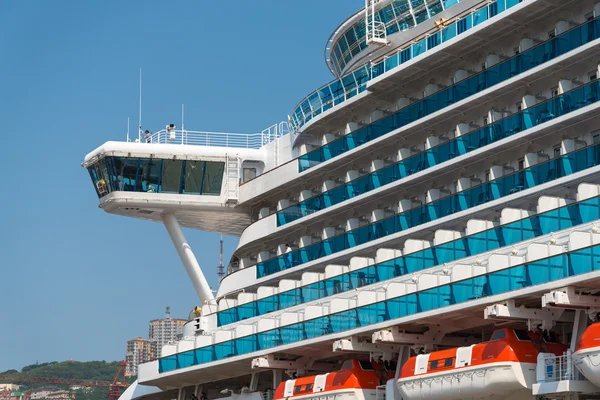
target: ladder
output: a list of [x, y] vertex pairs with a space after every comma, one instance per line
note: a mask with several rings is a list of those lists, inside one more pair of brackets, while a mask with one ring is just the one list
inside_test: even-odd
[[240, 171], [241, 167], [240, 162], [240, 158], [237, 154], [233, 155], [228, 153], [226, 156], [226, 188], [225, 192], [226, 198], [226, 203], [233, 204], [237, 204], [239, 197], [239, 191]]
[[383, 22], [377, 17], [376, 6], [381, 0], [365, 0], [365, 13], [366, 35], [366, 45], [375, 45], [384, 46], [388, 45], [387, 35], [385, 23]]

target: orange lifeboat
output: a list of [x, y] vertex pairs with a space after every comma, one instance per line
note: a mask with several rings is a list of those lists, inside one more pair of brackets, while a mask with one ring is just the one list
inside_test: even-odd
[[591, 325], [585, 330], [578, 342], [575, 351], [572, 356], [573, 361], [575, 366], [582, 374], [586, 378], [595, 385], [600, 387], [600, 322]]
[[470, 346], [438, 351], [409, 358], [403, 367], [397, 386], [403, 399], [442, 400], [482, 399], [519, 398], [519, 394], [531, 397], [531, 387], [536, 381], [536, 365], [538, 353], [553, 353], [558, 356], [563, 354], [568, 349], [564, 345], [557, 343], [549, 334], [545, 339], [539, 334], [522, 330], [506, 328], [495, 331], [488, 342]]
[[335, 395], [335, 400], [345, 400], [345, 398], [355, 400], [375, 400], [376, 394], [376, 387], [383, 384], [394, 376], [395, 364], [386, 364], [364, 360], [352, 359], [344, 362], [340, 371], [288, 380], [281, 383], [275, 393], [275, 400], [286, 399], [319, 399], [326, 395], [326, 399], [330, 399], [329, 395]]

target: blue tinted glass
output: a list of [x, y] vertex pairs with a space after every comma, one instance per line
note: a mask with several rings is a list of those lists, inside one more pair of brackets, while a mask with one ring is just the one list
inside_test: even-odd
[[476, 26], [481, 23], [486, 21], [488, 18], [488, 13], [489, 7], [484, 7], [474, 12], [472, 18], [473, 16], [473, 26]]
[[156, 193], [180, 193], [194, 195], [220, 195], [221, 191], [224, 172], [224, 162], [201, 161], [165, 160], [153, 158], [137, 158], [107, 157], [90, 167], [90, 173], [97, 191], [126, 191]]
[[414, 17], [416, 24], [419, 24], [423, 22], [429, 18], [427, 10], [425, 7], [421, 8], [421, 9], [414, 12]]
[[445, 42], [453, 38], [457, 35], [457, 24], [455, 23], [451, 25], [450, 25], [442, 30], [441, 35], [442, 33], [442, 42]]
[[427, 48], [427, 41], [428, 40], [424, 39], [412, 45], [413, 52], [412, 56], [415, 57], [425, 52]]
[[443, 11], [442, 5], [440, 0], [430, 3], [427, 7], [428, 7], [430, 17], [432, 17], [439, 13]]
[[480, 276], [464, 279], [406, 295], [396, 296], [392, 293], [386, 292], [386, 300], [270, 330], [237, 338], [232, 340], [165, 357], [158, 360], [159, 373], [226, 358], [268, 348], [345, 331], [418, 313], [437, 309], [481, 298], [504, 293], [565, 278], [600, 270], [600, 245], [596, 245], [523, 264], [510, 267]]
[[[410, 12], [407, 0], [395, 0], [387, 7], [376, 13], [375, 19], [379, 21], [386, 21], [386, 30], [388, 35], [411, 28], [415, 23], [419, 23], [441, 12], [442, 8], [446, 9], [458, 3], [458, 0], [435, 0], [427, 5], [428, 13], [422, 2], [413, 6], [415, 16]], [[367, 48], [365, 34], [366, 30], [364, 21], [355, 25], [334, 43], [329, 54], [331, 59], [330, 63], [339, 75], [350, 60], [361, 51]], [[442, 43], [467, 30], [486, 19], [494, 16], [508, 8], [513, 6], [519, 2], [511, 0], [505, 7], [505, 0], [497, 2], [491, 2], [485, 9], [480, 10], [476, 22], [471, 15], [469, 21], [463, 21], [458, 31], [456, 26], [443, 32], [440, 39]], [[292, 128], [295, 132], [318, 113], [323, 112], [326, 108], [319, 108], [308, 115], [308, 118], [293, 118]], [[402, 63], [411, 58], [412, 48], [410, 51], [399, 58]], [[433, 47], [439, 43], [435, 43], [429, 49]], [[378, 73], [371, 76], [376, 77]]]
[[[405, 254], [400, 257], [308, 285], [237, 307], [218, 312], [218, 326], [236, 322], [243, 318], [240, 314], [246, 314], [246, 318], [271, 312], [328, 296], [410, 273], [414, 273], [441, 264], [456, 261], [462, 258], [493, 250], [544, 235], [596, 220], [600, 218], [600, 197], [595, 197], [537, 215], [532, 216], [427, 249]], [[586, 153], [592, 152], [599, 148], [587, 148]], [[246, 313], [248, 309], [254, 312], [250, 315]], [[238, 308], [245, 310], [238, 315]], [[598, 155], [593, 158], [599, 160]], [[285, 302], [279, 300], [285, 298]]]
[[[351, 231], [337, 237], [313, 244], [291, 253], [292, 259], [287, 268], [353, 247], [363, 243], [479, 205], [590, 167], [598, 163], [598, 153], [587, 148], [528, 168], [472, 188], [440, 199], [397, 215]], [[561, 97], [566, 96], [576, 99], [582, 99], [576, 103], [587, 104], [583, 99], [589, 98], [589, 94], [598, 89], [599, 83], [596, 81], [525, 110], [528, 114], [541, 115], [551, 112], [557, 112], [556, 107], [551, 104], [560, 104]], [[341, 199], [345, 200], [346, 196], [356, 196], [363, 192], [372, 190], [385, 174], [374, 173], [342, 186], [349, 189]], [[485, 145], [506, 136], [506, 132], [495, 129], [496, 124], [492, 124], [460, 137], [461, 141], [468, 141], [473, 138], [479, 142], [479, 146]], [[294, 206], [279, 213], [278, 223], [283, 223], [315, 211], [306, 207], [306, 203], [301, 203], [304, 207]], [[283, 260], [287, 260], [288, 254], [257, 264], [266, 267], [272, 274], [280, 270]], [[427, 150], [424, 157], [416, 156], [412, 158], [419, 161], [418, 168], [435, 162], [435, 154]], [[318, 207], [321, 208], [325, 202], [323, 195], [319, 195]], [[265, 268], [261, 267], [257, 272], [257, 277], [263, 276]], [[505, 119], [522, 118], [522, 113], [511, 116]], [[331, 202], [335, 197], [328, 197], [326, 201]], [[538, 124], [546, 119], [538, 117]], [[449, 151], [445, 156], [449, 158]], [[316, 199], [309, 199], [312, 203]]]
[[[396, 113], [402, 123], [390, 125], [377, 136], [372, 136], [369, 140], [410, 123], [422, 117], [470, 96], [475, 93], [493, 86], [554, 58], [597, 38], [600, 28], [597, 19], [585, 24], [494, 66], [448, 88], [437, 95], [442, 97], [425, 99], [420, 102], [411, 105], [411, 110], [403, 109]], [[397, 60], [399, 65], [426, 51], [428, 46], [435, 46], [439, 41], [443, 42], [472, 27], [473, 15], [469, 15], [456, 23], [443, 29], [441, 35], [437, 33], [401, 51]], [[313, 152], [323, 153], [321, 158], [309, 154], [301, 157], [299, 161], [299, 170], [303, 171], [355, 147], [350, 146], [345, 148], [338, 148], [334, 151], [318, 149]], [[498, 3], [494, 2], [487, 8], [479, 10], [476, 14], [479, 19], [483, 18], [490, 13], [489, 7], [499, 8]], [[532, 126], [529, 118], [524, 118], [521, 125], [514, 124], [514, 129], [521, 129]], [[350, 96], [338, 95], [335, 105], [358, 92], [352, 88]], [[378, 76], [384, 68], [377, 64], [372, 77]], [[571, 100], [563, 98], [563, 109], [569, 108]], [[389, 68], [394, 68], [397, 62], [390, 56]], [[298, 119], [302, 121], [313, 117], [309, 115]], [[553, 118], [551, 113], [543, 117], [547, 120]], [[328, 143], [325, 148], [337, 145]], [[334, 97], [339, 93], [332, 89]], [[358, 91], [362, 90], [363, 86], [359, 86]], [[461, 154], [462, 146], [457, 154]], [[411, 112], [418, 109], [415, 113]]]

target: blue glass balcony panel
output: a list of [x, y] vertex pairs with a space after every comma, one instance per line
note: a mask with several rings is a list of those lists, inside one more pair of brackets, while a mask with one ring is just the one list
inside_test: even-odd
[[[598, 101], [599, 82], [592, 82], [583, 86], [512, 115], [491, 124], [448, 141], [369, 174], [277, 212], [277, 224], [280, 226], [344, 201], [358, 196], [426, 169], [451, 160], [457, 156], [465, 154], [523, 131]], [[381, 136], [386, 126], [393, 125], [394, 115], [382, 119], [378, 125], [361, 128], [354, 136], [346, 141], [333, 142], [329, 152], [338, 153], [344, 149], [354, 148], [376, 136]], [[438, 98], [432, 98], [429, 103], [423, 103], [427, 107], [435, 102], [444, 103], [453, 101], [450, 91], [439, 92]], [[468, 81], [464, 83], [466, 87], [470, 86]], [[492, 69], [488, 70], [493, 76]], [[474, 80], [473, 85], [478, 81]]]
[[[560, 35], [550, 40], [489, 68], [479, 73], [440, 91], [418, 102], [411, 104], [392, 115], [384, 118], [306, 154], [298, 158], [298, 167], [301, 172], [350, 150], [355, 147], [342, 142], [357, 142], [356, 136], [361, 136], [363, 130], [369, 130], [373, 133], [365, 140], [359, 142], [363, 144], [467, 98], [475, 94], [551, 60], [598, 38], [600, 33], [600, 20], [595, 19]], [[455, 34], [450, 26], [445, 28], [441, 35], [431, 40], [431, 45], [435, 46], [440, 39], [443, 43], [445, 36], [449, 38], [472, 25], [474, 13], [455, 24], [458, 28]], [[409, 48], [402, 51], [397, 63], [403, 63], [424, 51], [427, 46], [428, 40], [424, 39]], [[394, 61], [388, 61], [390, 57], [373, 66], [371, 70], [371, 79], [387, 71], [387, 63], [394, 69], [398, 64]], [[362, 85], [358, 92], [364, 91], [367, 87]], [[336, 148], [335, 152], [329, 151], [329, 147]], [[484, 14], [481, 8], [477, 13]]]
[[521, 289], [600, 270], [600, 244], [588, 247], [467, 279], [462, 280], [407, 295], [391, 297], [383, 301], [259, 333], [237, 338], [229, 341], [184, 352], [159, 359], [159, 372], [162, 373], [182, 368], [178, 363], [181, 358], [187, 367], [191, 358], [193, 365], [220, 360], [236, 355], [248, 354], [250, 352], [268, 349], [279, 345], [292, 344], [305, 340], [343, 332], [353, 329], [434, 310], [441, 310], [447, 306], [461, 304], [473, 300], [506, 293]]
[[[452, 194], [437, 200], [331, 238], [264, 261], [257, 264], [257, 278], [259, 278], [363, 244], [456, 213], [515, 193], [591, 167], [598, 164], [600, 152], [596, 144], [567, 154], [460, 192]], [[581, 88], [581, 92], [571, 93], [572, 98], [585, 99], [592, 89], [598, 86], [598, 82], [594, 82]], [[544, 112], [556, 113], [555, 107], [545, 104], [539, 109]], [[490, 135], [486, 135], [477, 140], [489, 140]], [[488, 133], [494, 131], [485, 129]]]
[[[387, 24], [386, 29], [388, 35], [408, 29], [441, 12], [441, 5], [439, 1], [432, 2], [427, 6], [429, 10], [429, 18], [425, 7], [420, 6], [413, 15], [409, 10], [407, 0], [393, 0], [389, 5], [376, 14], [376, 20], [386, 21], [381, 15], [391, 15], [391, 8], [394, 8], [396, 19]], [[390, 57], [396, 57], [400, 63], [381, 69], [381, 63], [374, 66], [369, 67], [369, 75], [368, 79], [372, 79], [393, 68], [434, 47], [455, 37], [458, 33], [462, 33], [473, 27], [473, 15], [469, 15], [445, 28], [440, 38], [432, 39], [430, 47], [421, 43], [409, 47]], [[331, 58], [331, 64], [338, 74], [343, 70], [349, 61], [367, 47], [365, 35], [365, 26], [364, 21], [350, 28], [354, 33], [341, 35], [339, 40], [333, 44], [329, 53]], [[329, 109], [325, 107], [312, 109], [310, 115], [303, 115], [300, 111], [304, 100], [299, 103], [289, 120], [292, 131], [296, 131], [315, 116]], [[521, 1], [509, 0], [497, 0], [485, 7], [485, 11], [477, 11], [490, 18], [519, 3]], [[451, 7], [459, 2], [459, 0], [442, 0], [444, 9]], [[323, 87], [341, 84], [339, 79]], [[478, 16], [477, 24], [483, 22], [482, 17]], [[348, 98], [340, 98], [341, 103]]]
[[529, 217], [426, 249], [404, 255], [400, 257], [300, 287], [239, 306], [216, 313], [218, 326], [234, 323], [244, 319], [262, 315], [358, 288], [397, 277], [493, 250], [573, 227], [600, 219], [600, 196]]

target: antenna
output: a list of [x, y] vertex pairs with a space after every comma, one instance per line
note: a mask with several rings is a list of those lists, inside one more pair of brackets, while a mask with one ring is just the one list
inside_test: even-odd
[[138, 134], [138, 138], [141, 143], [142, 123], [142, 69], [140, 66], [139, 75], [139, 117]]
[[128, 116], [127, 121], [127, 128], [126, 141], [129, 142], [130, 142], [130, 119]]
[[182, 144], [184, 144], [185, 129], [184, 128], [184, 104], [182, 104], [182, 123], [181, 127], [182, 133]]
[[219, 265], [217, 269], [217, 274], [219, 281], [223, 278], [225, 274], [224, 270], [223, 259], [223, 240], [222, 235], [221, 233], [220, 240], [220, 261]]

